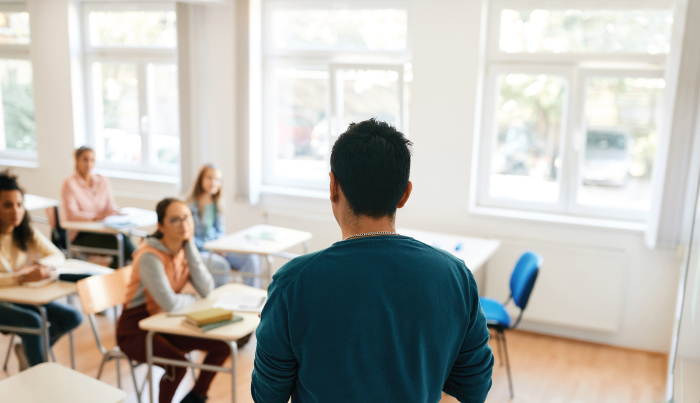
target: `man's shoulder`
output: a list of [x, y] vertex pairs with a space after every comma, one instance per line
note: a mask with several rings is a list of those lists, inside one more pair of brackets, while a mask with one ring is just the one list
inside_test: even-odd
[[466, 265], [465, 262], [446, 250], [433, 246], [412, 238], [406, 237], [412, 245], [418, 246], [416, 253], [428, 259], [433, 259], [449, 266], [462, 268], [466, 269]]
[[[344, 250], [348, 248], [355, 248], [361, 245], [344, 245], [337, 243], [328, 248], [294, 258], [277, 271], [273, 278], [281, 287], [286, 287], [297, 279], [299, 275], [310, 270], [312, 271], [319, 266], [329, 265], [329, 259], [336, 259], [347, 254], [357, 256], [356, 251]], [[404, 237], [395, 240], [398, 242], [390, 247], [404, 249], [403, 256], [410, 255], [412, 261], [422, 265], [429, 261], [432, 268], [441, 267], [448, 271], [469, 272], [463, 261], [446, 251], [408, 237]], [[363, 255], [370, 260], [372, 251], [370, 247]], [[382, 252], [386, 252], [387, 248], [382, 248]], [[396, 248], [392, 253], [397, 252]]]
[[280, 268], [273, 276], [273, 281], [277, 282], [280, 286], [285, 287], [295, 280], [297, 276], [313, 263], [316, 259], [324, 254], [329, 248], [299, 256], [291, 260]]

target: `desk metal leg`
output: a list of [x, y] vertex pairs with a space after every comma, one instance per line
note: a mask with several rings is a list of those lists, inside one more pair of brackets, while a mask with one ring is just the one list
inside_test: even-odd
[[41, 326], [41, 330], [42, 340], [44, 347], [44, 362], [49, 362], [49, 356], [50, 346], [48, 326], [48, 321], [47, 317], [46, 308], [41, 305], [36, 305], [40, 313], [42, 321]]
[[73, 258], [73, 249], [71, 240], [70, 231], [66, 231], [66, 248], [68, 256], [68, 258]]
[[231, 350], [231, 371], [230, 369], [231, 377], [231, 383], [232, 391], [231, 389], [232, 397], [232, 403], [236, 403], [236, 397], [237, 369], [237, 355], [238, 353], [237, 348], [237, 344], [234, 340], [233, 342], [228, 342], [229, 346]]
[[149, 331], [147, 334], [146, 344], [147, 364], [148, 369], [147, 374], [147, 381], [149, 384], [149, 402], [154, 403], [153, 382], [152, 374], [153, 360], [153, 337], [155, 333], [153, 331]]
[[117, 247], [118, 257], [117, 255], [118, 267], [120, 268], [125, 266], [124, 251], [124, 234], [120, 233], [116, 234], [117, 243]]
[[272, 255], [268, 254], [266, 255], [265, 255], [267, 263], [268, 269], [268, 288], [271, 283], [272, 283], [273, 273], [273, 263], [274, 259]]
[[[71, 360], [71, 368], [75, 370], [75, 362], [74, 343], [73, 332], [72, 329], [69, 333], [70, 356]], [[72, 295], [68, 295], [67, 297], [67, 301], [69, 305], [73, 306], [72, 301]]]
[[232, 377], [231, 381], [232, 403], [236, 403], [237, 359], [238, 350], [236, 341], [221, 341], [228, 344], [231, 350], [231, 367], [215, 366], [207, 364], [201, 364], [188, 361], [177, 360], [153, 356], [153, 341], [154, 331], [147, 332], [146, 347], [146, 355], [148, 370], [146, 378], [149, 384], [149, 397], [151, 402], [154, 402], [152, 371], [153, 363], [157, 362], [161, 364], [188, 368], [220, 372], [229, 372]]
[[307, 240], [303, 242], [303, 250], [304, 254], [308, 254], [309, 249], [309, 245], [308, 240]]

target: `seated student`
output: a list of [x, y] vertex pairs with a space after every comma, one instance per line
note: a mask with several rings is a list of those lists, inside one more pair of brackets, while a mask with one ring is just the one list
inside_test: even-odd
[[[141, 330], [138, 325], [139, 321], [152, 315], [164, 311], [169, 312], [179, 310], [186, 307], [195, 301], [195, 295], [180, 293], [189, 281], [203, 298], [214, 289], [214, 282], [192, 241], [194, 226], [191, 213], [186, 203], [177, 199], [167, 198], [158, 203], [156, 210], [158, 218], [158, 231], [144, 241], [134, 254], [132, 275], [127, 290], [126, 304], [117, 326], [117, 343], [122, 350], [134, 360], [146, 362], [146, 331]], [[179, 336], [158, 334], [153, 338], [153, 352], [157, 356], [173, 359], [185, 360], [185, 353], [196, 349], [208, 352], [204, 363], [221, 366], [230, 354], [230, 349], [224, 342]], [[166, 373], [160, 381], [159, 402], [171, 402], [180, 382], [186, 373], [186, 368], [165, 365]], [[208, 389], [214, 377], [214, 372], [202, 371], [193, 389], [181, 402], [196, 403], [205, 402]]]
[[[202, 167], [199, 172], [194, 186], [188, 200], [195, 224], [195, 231], [194, 240], [203, 258], [207, 263], [211, 259], [211, 269], [214, 273], [215, 283], [217, 287], [227, 283], [229, 279], [227, 275], [215, 274], [224, 271], [230, 271], [234, 268], [242, 272], [261, 274], [261, 264], [259, 256], [250, 254], [239, 254], [235, 253], [219, 254], [206, 251], [203, 247], [204, 243], [226, 235], [225, 224], [225, 218], [222, 212], [221, 204], [222, 186], [222, 172], [215, 164], [209, 164]], [[244, 277], [243, 283], [257, 288], [261, 286], [260, 278]]]
[[252, 384], [252, 397], [256, 403], [285, 402], [291, 397], [293, 402], [440, 402], [442, 390], [463, 402], [484, 402], [491, 385], [493, 358], [485, 316], [480, 305], [476, 281], [463, 262], [446, 252], [395, 232], [396, 209], [404, 206], [413, 190], [410, 180], [411, 142], [389, 124], [371, 119], [351, 126], [335, 141], [330, 160], [330, 197], [333, 212], [344, 239], [323, 250], [293, 259], [275, 274], [257, 332], [257, 344]]
[[[41, 280], [51, 277], [48, 266], [61, 266], [65, 261], [63, 254], [40, 232], [31, 225], [30, 215], [26, 213], [23, 203], [23, 192], [16, 180], [8, 171], [0, 172], [0, 283], [10, 285]], [[45, 305], [49, 327], [49, 344], [53, 345], [61, 336], [77, 327], [82, 321], [82, 314], [74, 307], [56, 302], [52, 302]], [[36, 306], [0, 302], [0, 325], [34, 328], [41, 328], [41, 316]], [[14, 345], [21, 370], [44, 362], [44, 345], [40, 335], [19, 334], [23, 344]]]
[[[114, 200], [108, 179], [98, 174], [92, 173], [95, 163], [95, 153], [91, 148], [83, 146], [77, 149], [74, 154], [76, 172], [64, 180], [61, 192], [61, 213], [60, 217], [62, 221], [100, 221], [109, 216], [119, 214], [119, 209]], [[118, 249], [117, 240], [114, 235], [85, 232], [79, 232], [71, 231], [68, 235], [74, 245], [108, 249]], [[128, 236], [124, 236], [124, 262], [128, 262], [135, 249]], [[111, 267], [118, 268], [118, 260], [114, 258]]]

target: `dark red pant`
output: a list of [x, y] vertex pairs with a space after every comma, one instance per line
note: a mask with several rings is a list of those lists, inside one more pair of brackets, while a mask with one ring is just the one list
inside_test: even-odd
[[[217, 366], [221, 366], [230, 355], [230, 347], [223, 342], [219, 341], [173, 335], [166, 335], [156, 334], [153, 339], [153, 356], [179, 360], [186, 360], [185, 354], [193, 350], [198, 350], [208, 352], [203, 363]], [[146, 362], [146, 342], [147, 332], [139, 329], [138, 322], [150, 316], [145, 305], [125, 310], [120, 317], [117, 327], [117, 341], [121, 350], [134, 360], [141, 362]], [[166, 373], [160, 380], [159, 403], [170, 403], [180, 382], [186, 374], [186, 368], [157, 364], [165, 369]], [[210, 385], [216, 373], [208, 371], [201, 371], [193, 389], [196, 394], [202, 396], [206, 395]]]

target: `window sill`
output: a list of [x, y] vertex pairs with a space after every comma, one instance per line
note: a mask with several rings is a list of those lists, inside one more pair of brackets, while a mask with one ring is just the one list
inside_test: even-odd
[[35, 168], [33, 169], [39, 168], [39, 164], [38, 160], [34, 159], [17, 159], [10, 157], [0, 157], [0, 165], [4, 166], [8, 166], [26, 168]]
[[329, 199], [330, 195], [328, 191], [310, 189], [290, 187], [279, 186], [269, 185], [262, 185], [261, 188], [261, 194], [281, 195], [303, 197], [317, 199]]
[[635, 232], [644, 232], [647, 226], [646, 222], [630, 221], [607, 219], [584, 217], [568, 215], [544, 213], [479, 206], [471, 206], [469, 210], [473, 215], [515, 219], [573, 225], [598, 228], [614, 229]]
[[116, 170], [112, 169], [96, 168], [95, 172], [106, 177], [150, 182], [173, 184], [177, 185], [181, 182], [178, 176], [160, 174], [146, 173], [130, 171]]

